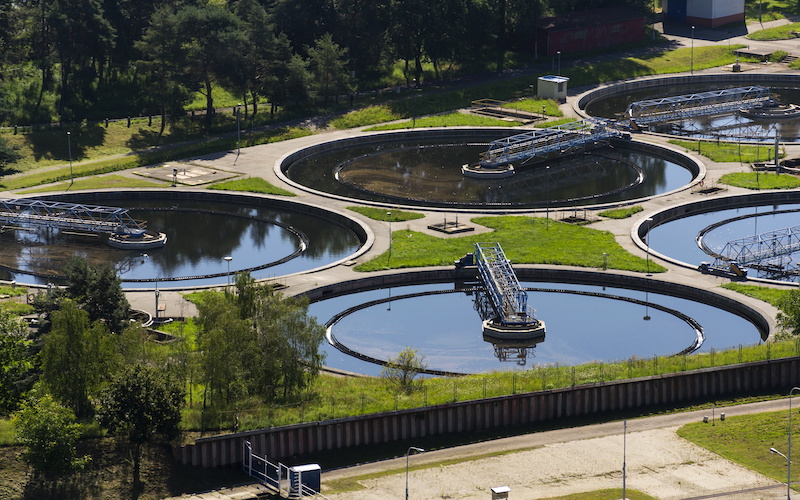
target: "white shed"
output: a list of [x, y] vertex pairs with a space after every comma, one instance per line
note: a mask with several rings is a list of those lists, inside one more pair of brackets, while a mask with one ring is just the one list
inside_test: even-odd
[[539, 98], [552, 99], [562, 103], [566, 100], [567, 92], [567, 83], [570, 79], [562, 76], [547, 75], [538, 78], [538, 83], [537, 94]]

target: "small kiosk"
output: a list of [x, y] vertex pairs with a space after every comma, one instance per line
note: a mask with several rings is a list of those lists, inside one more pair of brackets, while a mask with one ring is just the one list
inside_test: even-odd
[[555, 100], [559, 102], [565, 102], [567, 95], [567, 83], [570, 79], [567, 77], [551, 75], [538, 77], [538, 83], [537, 94], [539, 98]]

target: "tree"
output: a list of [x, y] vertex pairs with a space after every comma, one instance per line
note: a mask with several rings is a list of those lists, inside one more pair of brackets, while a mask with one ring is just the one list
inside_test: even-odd
[[346, 87], [347, 77], [346, 66], [348, 62], [347, 57], [347, 51], [334, 42], [331, 34], [325, 34], [315, 43], [314, 47], [307, 49], [310, 62], [310, 66], [318, 93], [322, 93], [325, 105], [330, 95], [338, 96]]
[[115, 379], [102, 396], [97, 418], [101, 425], [113, 433], [124, 434], [133, 446], [133, 481], [135, 485], [140, 484], [140, 470], [142, 446], [154, 440], [158, 437], [168, 440], [173, 439], [179, 435], [179, 427], [184, 399], [183, 391], [154, 367], [137, 364], [127, 369]]
[[27, 326], [22, 319], [3, 309], [0, 309], [0, 416], [5, 416], [15, 409], [24, 392], [24, 379], [33, 366], [30, 358], [30, 347], [32, 343], [28, 338]]
[[114, 337], [102, 323], [90, 323], [88, 313], [78, 308], [72, 300], [66, 299], [61, 302], [61, 308], [52, 314], [52, 331], [44, 336], [44, 344], [41, 356], [44, 383], [56, 399], [73, 410], [78, 417], [83, 418], [91, 415], [92, 411], [91, 397], [98, 392], [102, 384], [118, 364], [118, 355], [115, 348]]
[[385, 378], [392, 383], [397, 385], [399, 388], [407, 393], [413, 392], [416, 385], [414, 379], [423, 371], [427, 368], [427, 363], [424, 362], [424, 355], [418, 354], [418, 350], [409, 346], [402, 351], [395, 357], [390, 357], [381, 372], [381, 376]]
[[777, 306], [782, 311], [778, 313], [777, 318], [778, 323], [782, 330], [793, 335], [800, 335], [800, 290], [796, 289], [792, 289], [784, 294], [779, 300]]
[[72, 411], [54, 401], [50, 395], [46, 395], [40, 399], [25, 403], [13, 418], [17, 439], [27, 448], [22, 458], [39, 472], [47, 474], [61, 474], [82, 469], [89, 460], [89, 457], [79, 457], [75, 448], [75, 443], [80, 436], [82, 426], [78, 423]]
[[9, 165], [17, 161], [23, 157], [18, 151], [18, 147], [10, 144], [5, 138], [0, 137], [0, 170], [5, 169]]

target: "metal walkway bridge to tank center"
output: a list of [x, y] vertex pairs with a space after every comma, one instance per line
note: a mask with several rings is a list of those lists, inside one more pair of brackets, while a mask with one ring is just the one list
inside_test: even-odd
[[0, 199], [0, 225], [6, 226], [24, 224], [77, 231], [81, 231], [122, 235], [141, 235], [145, 233], [146, 221], [132, 219], [128, 209], [121, 208], [23, 199]]
[[611, 120], [587, 119], [542, 129], [538, 129], [491, 142], [487, 151], [483, 156], [480, 162], [481, 167], [498, 167], [515, 161], [526, 160], [538, 157], [545, 157], [551, 153], [567, 154], [572, 152], [579, 148], [583, 150], [604, 145], [613, 137], [622, 137], [626, 134], [613, 127]]
[[775, 260], [800, 251], [800, 225], [780, 229], [769, 231], [751, 236], [729, 241], [719, 254], [719, 258], [730, 261], [734, 261], [743, 266], [751, 266], [755, 264], [766, 264], [782, 268], [782, 264], [777, 266]]
[[527, 293], [521, 287], [517, 277], [503, 251], [498, 243], [475, 243], [475, 258], [478, 271], [494, 310], [495, 314], [495, 321], [505, 326], [520, 325], [529, 325], [538, 323], [527, 303]]
[[683, 119], [691, 117], [718, 114], [761, 106], [771, 101], [770, 88], [761, 86], [750, 86], [661, 98], [638, 101], [631, 103], [626, 110], [623, 116], [630, 121], [633, 127], [659, 122]]

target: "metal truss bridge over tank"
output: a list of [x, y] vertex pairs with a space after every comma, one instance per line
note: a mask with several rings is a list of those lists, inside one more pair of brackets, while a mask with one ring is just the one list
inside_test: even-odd
[[491, 318], [494, 322], [505, 326], [530, 325], [538, 323], [527, 303], [527, 293], [521, 287], [517, 277], [503, 251], [498, 243], [475, 243], [475, 259], [480, 278], [484, 286], [494, 314], [485, 310], [478, 310], [484, 320]]
[[730, 241], [717, 256], [719, 259], [736, 262], [740, 265], [774, 273], [778, 275], [796, 275], [800, 269], [796, 265], [792, 268], [792, 262], [785, 266], [782, 259], [800, 250], [800, 225], [769, 231], [751, 236]]
[[633, 127], [659, 122], [683, 119], [698, 116], [718, 114], [761, 106], [771, 101], [770, 88], [761, 86], [750, 86], [661, 98], [638, 101], [630, 103], [623, 116], [630, 121]]
[[77, 231], [139, 236], [145, 234], [147, 222], [133, 219], [130, 215], [128, 209], [100, 206], [22, 199], [0, 199], [0, 225], [16, 225], [23, 224]]
[[580, 149], [584, 150], [605, 145], [613, 137], [624, 137], [624, 133], [614, 128], [611, 120], [586, 119], [552, 127], [534, 130], [491, 142], [487, 151], [483, 156], [480, 162], [481, 167], [498, 167], [516, 161], [524, 161], [539, 157], [544, 158], [551, 153], [568, 154]]

